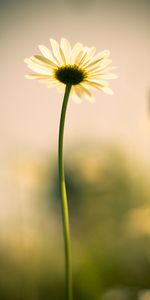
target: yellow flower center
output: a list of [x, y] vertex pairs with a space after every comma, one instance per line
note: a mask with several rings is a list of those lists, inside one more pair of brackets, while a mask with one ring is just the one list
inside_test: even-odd
[[65, 84], [71, 83], [69, 84], [73, 85], [76, 85], [83, 81], [86, 77], [87, 76], [85, 71], [77, 66], [78, 65], [68, 65], [60, 67], [55, 71], [54, 77], [61, 82]]

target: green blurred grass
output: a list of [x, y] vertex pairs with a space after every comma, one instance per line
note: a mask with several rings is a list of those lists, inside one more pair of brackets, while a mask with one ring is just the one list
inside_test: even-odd
[[[150, 191], [148, 183], [149, 175], [138, 165], [132, 163], [124, 152], [117, 148], [108, 146], [86, 145], [85, 147], [71, 150], [66, 155], [66, 178], [68, 190], [72, 243], [74, 299], [81, 300], [128, 300], [132, 299], [147, 300], [146, 293], [150, 288]], [[33, 169], [29, 171], [32, 180], [30, 181], [27, 170], [25, 185], [22, 191], [27, 196], [33, 196], [28, 200], [31, 206], [25, 219], [24, 216], [24, 208], [21, 222], [9, 234], [4, 230], [1, 238], [0, 259], [0, 300], [23, 300], [64, 299], [64, 259], [61, 220], [61, 213], [58, 187], [57, 164], [53, 157], [50, 162], [45, 158], [44, 163], [33, 164]], [[23, 180], [25, 175], [24, 168], [21, 168]], [[32, 157], [31, 162], [24, 165], [32, 163]]]

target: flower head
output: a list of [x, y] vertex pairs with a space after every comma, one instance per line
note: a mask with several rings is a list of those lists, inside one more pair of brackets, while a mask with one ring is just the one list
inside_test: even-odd
[[108, 94], [113, 94], [113, 92], [108, 86], [107, 80], [116, 78], [116, 75], [109, 72], [115, 67], [108, 67], [112, 62], [109, 58], [110, 54], [108, 50], [105, 50], [95, 55], [94, 56], [96, 49], [93, 47], [89, 48], [84, 46], [80, 43], [76, 43], [72, 49], [69, 42], [67, 39], [61, 38], [60, 46], [54, 39], [50, 39], [52, 50], [42, 45], [38, 46], [42, 54], [33, 56], [28, 59], [24, 59], [30, 69], [37, 73], [26, 75], [26, 77], [32, 79], [36, 79], [44, 83], [49, 87], [57, 86], [60, 89], [64, 90], [66, 84], [72, 85], [71, 92], [77, 102], [81, 102], [81, 97], [84, 96], [92, 102], [94, 98], [93, 97], [89, 89], [94, 88], [98, 89]]

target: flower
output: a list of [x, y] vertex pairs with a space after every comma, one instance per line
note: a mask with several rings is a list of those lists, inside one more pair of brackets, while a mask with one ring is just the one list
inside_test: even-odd
[[112, 62], [109, 58], [110, 53], [107, 49], [95, 55], [94, 56], [96, 49], [93, 47], [89, 48], [84, 46], [80, 43], [76, 43], [72, 49], [68, 40], [62, 37], [60, 45], [54, 39], [50, 39], [52, 50], [49, 49], [43, 45], [39, 45], [39, 48], [42, 54], [33, 56], [25, 60], [25, 62], [32, 71], [37, 73], [26, 75], [27, 78], [32, 79], [36, 79], [44, 83], [49, 87], [57, 86], [60, 90], [64, 90], [66, 84], [72, 84], [71, 93], [77, 102], [81, 102], [81, 97], [84, 96], [92, 102], [95, 99], [89, 89], [94, 88], [98, 89], [108, 94], [113, 94], [113, 92], [108, 86], [107, 80], [116, 78], [116, 75], [109, 72], [115, 67], [108, 67]]

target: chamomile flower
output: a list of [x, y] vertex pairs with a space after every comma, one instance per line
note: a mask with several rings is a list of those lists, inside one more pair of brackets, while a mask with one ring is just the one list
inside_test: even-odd
[[90, 90], [94, 88], [98, 89], [108, 94], [113, 94], [113, 91], [109, 88], [108, 83], [108, 79], [113, 79], [117, 77], [116, 75], [111, 73], [111, 70], [115, 68], [109, 66], [112, 62], [109, 57], [110, 53], [107, 49], [95, 55], [96, 48], [92, 47], [85, 47], [80, 43], [76, 43], [72, 49], [68, 40], [62, 37], [60, 44], [56, 41], [54, 39], [50, 39], [51, 46], [51, 50], [46, 47], [42, 45], [38, 46], [42, 54], [43, 55], [38, 55], [32, 56], [24, 61], [30, 69], [36, 73], [26, 75], [27, 78], [32, 79], [36, 79], [44, 83], [49, 87], [57, 86], [59, 90], [64, 90], [66, 85], [69, 84], [71, 85], [71, 93], [73, 97], [77, 102], [81, 102], [83, 96], [92, 102], [94, 98]]

